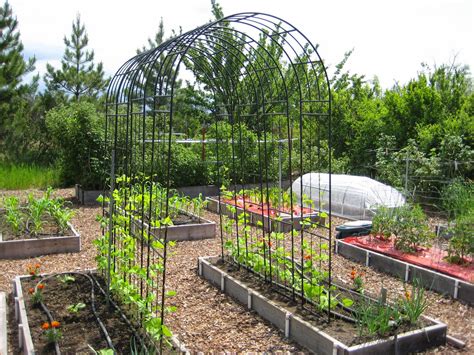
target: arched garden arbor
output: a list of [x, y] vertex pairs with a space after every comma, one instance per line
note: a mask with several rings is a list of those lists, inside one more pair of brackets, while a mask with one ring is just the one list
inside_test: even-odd
[[[180, 174], [192, 174], [191, 168], [178, 171], [177, 160], [182, 159], [183, 147], [201, 156], [200, 169], [207, 182], [221, 187], [216, 199], [220, 213], [219, 236], [222, 242], [222, 257], [259, 275], [283, 293], [324, 310], [329, 308], [331, 287], [331, 232], [319, 206], [312, 205], [303, 196], [297, 201], [292, 192], [291, 182], [306, 172], [331, 172], [331, 94], [326, 69], [316, 47], [296, 28], [282, 19], [264, 13], [240, 13], [209, 23], [168, 40], [156, 48], [133, 57], [120, 68], [110, 82], [106, 105], [106, 146], [111, 162], [111, 178], [107, 189], [114, 191], [105, 211], [111, 217], [102, 248], [102, 267], [108, 271], [110, 286], [126, 283], [129, 292], [145, 301], [137, 309], [138, 318], [145, 320], [145, 329], [164, 322], [166, 260], [168, 247], [167, 230], [177, 206], [171, 201], [172, 191]], [[177, 134], [188, 117], [185, 110], [199, 111], [200, 128], [194, 136], [183, 140]], [[163, 238], [151, 240], [150, 227], [164, 228]], [[183, 79], [193, 88], [191, 98], [184, 95]], [[328, 286], [316, 296], [312, 287], [323, 283]], [[299, 206], [310, 207], [307, 217]], [[155, 331], [157, 335], [167, 334], [167, 329]], [[321, 190], [319, 194], [330, 194], [330, 190]]]

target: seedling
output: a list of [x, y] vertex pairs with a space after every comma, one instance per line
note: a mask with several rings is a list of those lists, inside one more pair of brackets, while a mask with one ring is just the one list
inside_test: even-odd
[[85, 308], [87, 306], [84, 303], [80, 302], [79, 303], [73, 304], [68, 306], [67, 308], [68, 312], [73, 313], [77, 313], [81, 310]]
[[75, 282], [75, 278], [72, 276], [68, 275], [65, 275], [61, 276], [57, 276], [57, 277], [61, 283], [67, 284], [70, 283]]

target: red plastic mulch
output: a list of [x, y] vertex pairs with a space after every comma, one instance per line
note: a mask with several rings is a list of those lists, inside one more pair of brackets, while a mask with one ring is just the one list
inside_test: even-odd
[[350, 237], [344, 238], [345, 242], [376, 252], [419, 266], [431, 269], [474, 284], [474, 261], [470, 258], [466, 258], [468, 263], [464, 265], [453, 264], [444, 260], [448, 253], [435, 247], [429, 248], [421, 248], [417, 253], [404, 253], [394, 248], [394, 243], [392, 239], [385, 241], [373, 236], [361, 236], [359, 237]]
[[[237, 197], [236, 201], [232, 199], [233, 200], [223, 200], [224, 203], [230, 204], [244, 209], [244, 202], [245, 204], [245, 209], [250, 212], [261, 214], [263, 209], [263, 215], [273, 217], [278, 216], [282, 213], [290, 214], [290, 208], [282, 207], [278, 209], [272, 208], [271, 206], [255, 203], [241, 197]], [[297, 206], [293, 206], [293, 216], [300, 216], [302, 212], [303, 214], [307, 214], [316, 213], [312, 209], [295, 205]]]

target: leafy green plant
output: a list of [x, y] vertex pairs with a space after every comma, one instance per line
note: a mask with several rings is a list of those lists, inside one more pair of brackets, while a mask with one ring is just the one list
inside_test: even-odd
[[425, 296], [425, 291], [418, 280], [414, 278], [412, 285], [411, 292], [407, 290], [406, 285], [404, 287], [405, 293], [403, 298], [399, 302], [399, 307], [403, 317], [404, 317], [408, 320], [410, 324], [416, 324], [419, 318], [429, 305], [427, 300]]
[[364, 298], [358, 302], [354, 312], [359, 332], [359, 336], [362, 336], [366, 334], [370, 336], [374, 335], [387, 336], [391, 329], [397, 325], [397, 320], [401, 317], [397, 309], [389, 306], [380, 301], [372, 301]]
[[375, 215], [372, 220], [372, 232], [374, 233], [383, 239], [388, 239], [391, 235], [393, 231], [393, 225], [395, 222], [394, 214], [394, 210], [381, 205], [377, 210]]
[[107, 348], [105, 349], [95, 350], [89, 343], [88, 346], [92, 352], [96, 355], [114, 355], [114, 353], [113, 349]]
[[68, 307], [67, 305], [67, 311], [71, 313], [77, 313], [86, 307], [86, 305], [84, 303], [80, 302], [78, 303], [69, 305]]
[[43, 215], [47, 210], [49, 206], [50, 201], [49, 196], [45, 196], [39, 199], [35, 199], [31, 193], [28, 196], [28, 204], [27, 208], [28, 214], [28, 229], [32, 235], [36, 235], [40, 233], [43, 227]]
[[66, 284], [70, 283], [75, 282], [75, 277], [74, 277], [70, 275], [58, 275], [57, 277], [61, 283]]
[[23, 231], [24, 225], [24, 216], [20, 208], [19, 203], [19, 199], [15, 196], [11, 196], [4, 199], [3, 204], [5, 209], [6, 217], [6, 221], [9, 225], [14, 233], [14, 234], [18, 235]]
[[31, 295], [31, 298], [33, 305], [37, 306], [41, 303], [43, 302], [43, 295], [40, 289], [36, 289]]
[[62, 199], [56, 199], [54, 200], [50, 200], [48, 207], [48, 212], [58, 225], [61, 233], [63, 233], [68, 230], [69, 227], [68, 224], [74, 215], [74, 213], [71, 209], [64, 207]]
[[397, 209], [396, 220], [393, 225], [393, 231], [396, 236], [395, 243], [395, 247], [400, 250], [407, 252], [414, 252], [418, 251], [418, 246], [427, 245], [430, 240], [433, 239], [434, 235], [429, 229], [426, 217], [423, 211], [419, 205], [413, 205], [407, 204]]
[[59, 341], [62, 337], [62, 333], [59, 328], [60, 326], [60, 322], [54, 320], [50, 323], [46, 322], [42, 324], [41, 328], [43, 329], [43, 333], [48, 343], [54, 343]]
[[[150, 224], [157, 227], [173, 225], [170, 215], [166, 215], [163, 203], [168, 195], [165, 189], [154, 183], [134, 183], [133, 179], [122, 175], [116, 179], [117, 187], [112, 193], [116, 208], [112, 216], [107, 217], [103, 216], [98, 217], [102, 226], [108, 226], [111, 222], [112, 230], [106, 229], [104, 235], [98, 238], [94, 243], [98, 248], [97, 263], [99, 269], [110, 273], [110, 291], [133, 311], [145, 330], [154, 340], [167, 342], [167, 338], [172, 336], [171, 331], [161, 321], [158, 315], [162, 312], [160, 303], [156, 301], [157, 292], [141, 292], [140, 283], [156, 289], [156, 278], [164, 271], [163, 258], [154, 258], [146, 269], [136, 260], [140, 243], [137, 240], [136, 231], [132, 233], [130, 221], [131, 216], [142, 218], [142, 214], [151, 210], [154, 217]], [[152, 239], [144, 229], [139, 232], [144, 240], [151, 241], [150, 245], [157, 250], [165, 248], [165, 241], [158, 239]], [[114, 237], [114, 242], [111, 247], [115, 268], [107, 269], [107, 256], [109, 252], [109, 241], [110, 231]], [[182, 207], [184, 200], [178, 197], [173, 199], [172, 204], [178, 208]], [[165, 307], [164, 312], [173, 312], [176, 307]], [[174, 242], [166, 242], [168, 246], [173, 246]], [[168, 292], [166, 298], [173, 294]], [[140, 280], [138, 284], [132, 280]], [[124, 278], [123, 274], [129, 276]], [[107, 202], [108, 198], [102, 201]]]
[[466, 263], [466, 257], [474, 255], [474, 208], [468, 213], [457, 217], [454, 224], [450, 229], [453, 235], [453, 236], [449, 241], [447, 261], [458, 264], [462, 264]]

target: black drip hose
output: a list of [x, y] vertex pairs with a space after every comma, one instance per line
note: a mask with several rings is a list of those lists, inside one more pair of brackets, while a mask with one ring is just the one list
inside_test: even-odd
[[[131, 330], [135, 338], [139, 340], [140, 344], [142, 347], [142, 349], [147, 349], [147, 348], [144, 343], [142, 337], [137, 333], [136, 328], [130, 321], [126, 316], [118, 305], [111, 299], [109, 301], [112, 306], [118, 311], [121, 317], [129, 327]], [[95, 282], [98, 288], [104, 296], [107, 296], [105, 291], [101, 286], [96, 278], [92, 275], [90, 275], [91, 277]]]
[[[63, 273], [57, 273], [44, 278], [40, 281], [38, 283], [35, 288], [35, 293], [37, 290], [38, 284], [49, 279], [58, 275], [71, 275], [75, 274], [85, 276], [89, 281], [91, 285], [91, 304], [92, 310], [97, 322], [103, 333], [105, 337], [108, 347], [116, 353], [117, 353], [115, 348], [105, 326], [100, 319], [96, 310], [95, 303], [95, 289], [94, 282], [90, 276], [83, 273], [65, 272]], [[44, 312], [45, 312], [50, 323], [54, 320], [50, 312], [44, 303], [40, 301], [40, 305]], [[59, 347], [59, 343], [55, 342], [55, 351], [57, 355], [61, 354]]]

